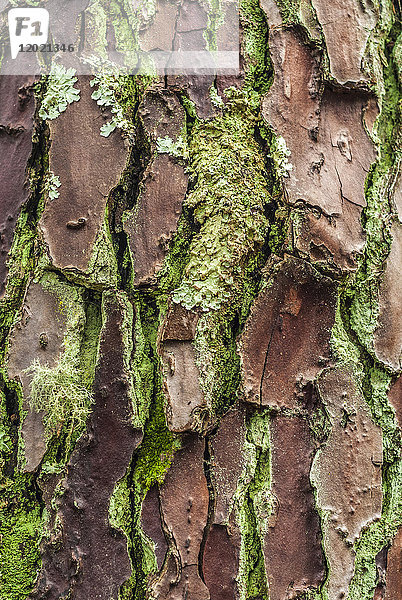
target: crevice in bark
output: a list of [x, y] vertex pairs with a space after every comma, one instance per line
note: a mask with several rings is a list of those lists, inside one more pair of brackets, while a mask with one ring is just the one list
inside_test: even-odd
[[3, 374], [1, 377], [1, 384], [0, 389], [4, 395], [6, 412], [8, 417], [9, 423], [8, 434], [10, 438], [12, 446], [12, 452], [6, 458], [4, 463], [3, 472], [5, 477], [12, 478], [14, 477], [15, 471], [17, 465], [18, 455], [19, 432], [20, 420], [20, 403], [16, 389], [11, 388], [4, 380]]
[[210, 436], [206, 436], [205, 441], [204, 464], [203, 466], [209, 493], [208, 517], [206, 526], [204, 530], [202, 542], [200, 548], [198, 559], [198, 571], [204, 583], [205, 581], [203, 570], [203, 560], [205, 547], [209, 531], [214, 518], [215, 506], [215, 497], [216, 493], [213, 480], [212, 462], [212, 458], [210, 444]]
[[133, 267], [131, 259], [127, 235], [123, 228], [123, 216], [125, 212], [133, 209], [138, 201], [140, 190], [140, 185], [147, 166], [150, 164], [152, 157], [150, 145], [142, 126], [141, 122], [137, 120], [138, 112], [138, 105], [133, 116], [134, 121], [138, 121], [136, 129], [135, 142], [130, 154], [127, 167], [122, 175], [120, 184], [111, 192], [108, 203], [109, 211], [109, 225], [113, 243], [120, 276], [120, 285], [121, 289], [127, 289], [133, 277]]

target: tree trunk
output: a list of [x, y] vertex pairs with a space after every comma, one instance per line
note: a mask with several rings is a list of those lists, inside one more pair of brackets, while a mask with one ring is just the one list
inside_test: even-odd
[[[402, 61], [401, 8], [398, 0], [310, 0], [241, 0], [241, 70], [237, 75], [104, 78], [91, 87], [88, 76], [66, 82], [80, 93], [61, 110], [57, 99], [63, 81], [11, 76], [0, 77], [1, 251], [0, 261], [1, 405], [0, 600], [141, 600], [146, 598], [201, 600], [314, 600], [402, 600], [401, 561], [402, 541], [401, 380], [402, 319], [400, 273], [402, 266], [402, 154], [401, 109]], [[205, 10], [190, 0], [182, 0], [183, 9]]]

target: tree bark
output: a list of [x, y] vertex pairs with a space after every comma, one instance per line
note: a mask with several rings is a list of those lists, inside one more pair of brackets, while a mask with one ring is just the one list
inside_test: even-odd
[[[402, 51], [400, 1], [314, 0], [241, 0], [241, 70], [237, 75], [144, 77], [135, 76], [97, 82], [100, 96], [107, 87], [113, 96], [106, 109], [98, 104], [88, 76], [69, 81], [80, 96], [55, 118], [48, 112], [50, 81], [26, 76], [0, 76], [1, 287], [0, 314], [1, 349], [0, 414], [0, 600], [146, 600], [290, 600], [402, 600], [401, 560], [402, 540], [401, 380], [402, 326], [400, 273], [402, 266], [402, 144], [401, 121]], [[99, 131], [120, 110], [120, 125], [106, 137]], [[192, 0], [181, 0], [187, 13], [205, 10]]]

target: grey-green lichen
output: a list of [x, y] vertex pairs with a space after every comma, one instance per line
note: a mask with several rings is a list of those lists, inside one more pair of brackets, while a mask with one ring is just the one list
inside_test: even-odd
[[70, 439], [74, 429], [84, 429], [93, 401], [91, 393], [81, 382], [83, 374], [63, 355], [54, 367], [43, 365], [36, 359], [25, 372], [32, 377], [30, 388], [30, 408], [38, 412], [44, 411], [44, 420], [45, 431], [48, 438], [58, 434], [65, 423], [69, 422], [68, 440]]
[[44, 120], [52, 120], [57, 118], [61, 113], [65, 111], [68, 105], [79, 100], [80, 96], [80, 91], [74, 86], [78, 81], [73, 68], [66, 69], [65, 67], [54, 62], [47, 80], [45, 94], [42, 100], [38, 115]]
[[102, 136], [107, 137], [117, 128], [121, 129], [126, 135], [132, 135], [134, 130], [133, 122], [126, 117], [124, 108], [119, 101], [119, 91], [124, 85], [124, 76], [118, 76], [103, 64], [97, 66], [97, 73], [90, 83], [91, 86], [96, 88], [91, 97], [95, 100], [99, 106], [109, 108], [112, 114], [111, 120], [101, 126], [100, 133]]
[[179, 135], [176, 140], [171, 139], [168, 135], [163, 138], [157, 138], [156, 143], [156, 148], [158, 153], [166, 153], [174, 157], [179, 158], [188, 158], [188, 151], [186, 145], [186, 139], [183, 135]]
[[53, 173], [54, 172], [49, 171], [46, 178], [44, 186], [44, 191], [47, 198], [51, 201], [59, 197], [59, 189], [61, 185], [59, 177]]
[[264, 161], [257, 143], [252, 134], [257, 120], [243, 102], [233, 102], [232, 109], [209, 123], [194, 125], [189, 143], [190, 178], [195, 184], [185, 200], [185, 206], [191, 209], [195, 220], [200, 227], [199, 233], [194, 236], [190, 249], [190, 260], [185, 270], [183, 282], [173, 293], [173, 300], [189, 309], [199, 307], [204, 311], [218, 309], [231, 298], [240, 285], [242, 270], [249, 256], [263, 245], [267, 228], [267, 220], [264, 214], [264, 207], [270, 199], [264, 174]]

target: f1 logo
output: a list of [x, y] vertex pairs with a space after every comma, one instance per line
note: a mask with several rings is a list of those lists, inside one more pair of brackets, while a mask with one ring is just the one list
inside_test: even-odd
[[49, 12], [43, 8], [15, 8], [8, 11], [8, 20], [11, 49], [11, 56], [14, 60], [17, 56], [21, 45], [24, 46], [27, 44], [46, 44], [48, 38], [49, 22]]

